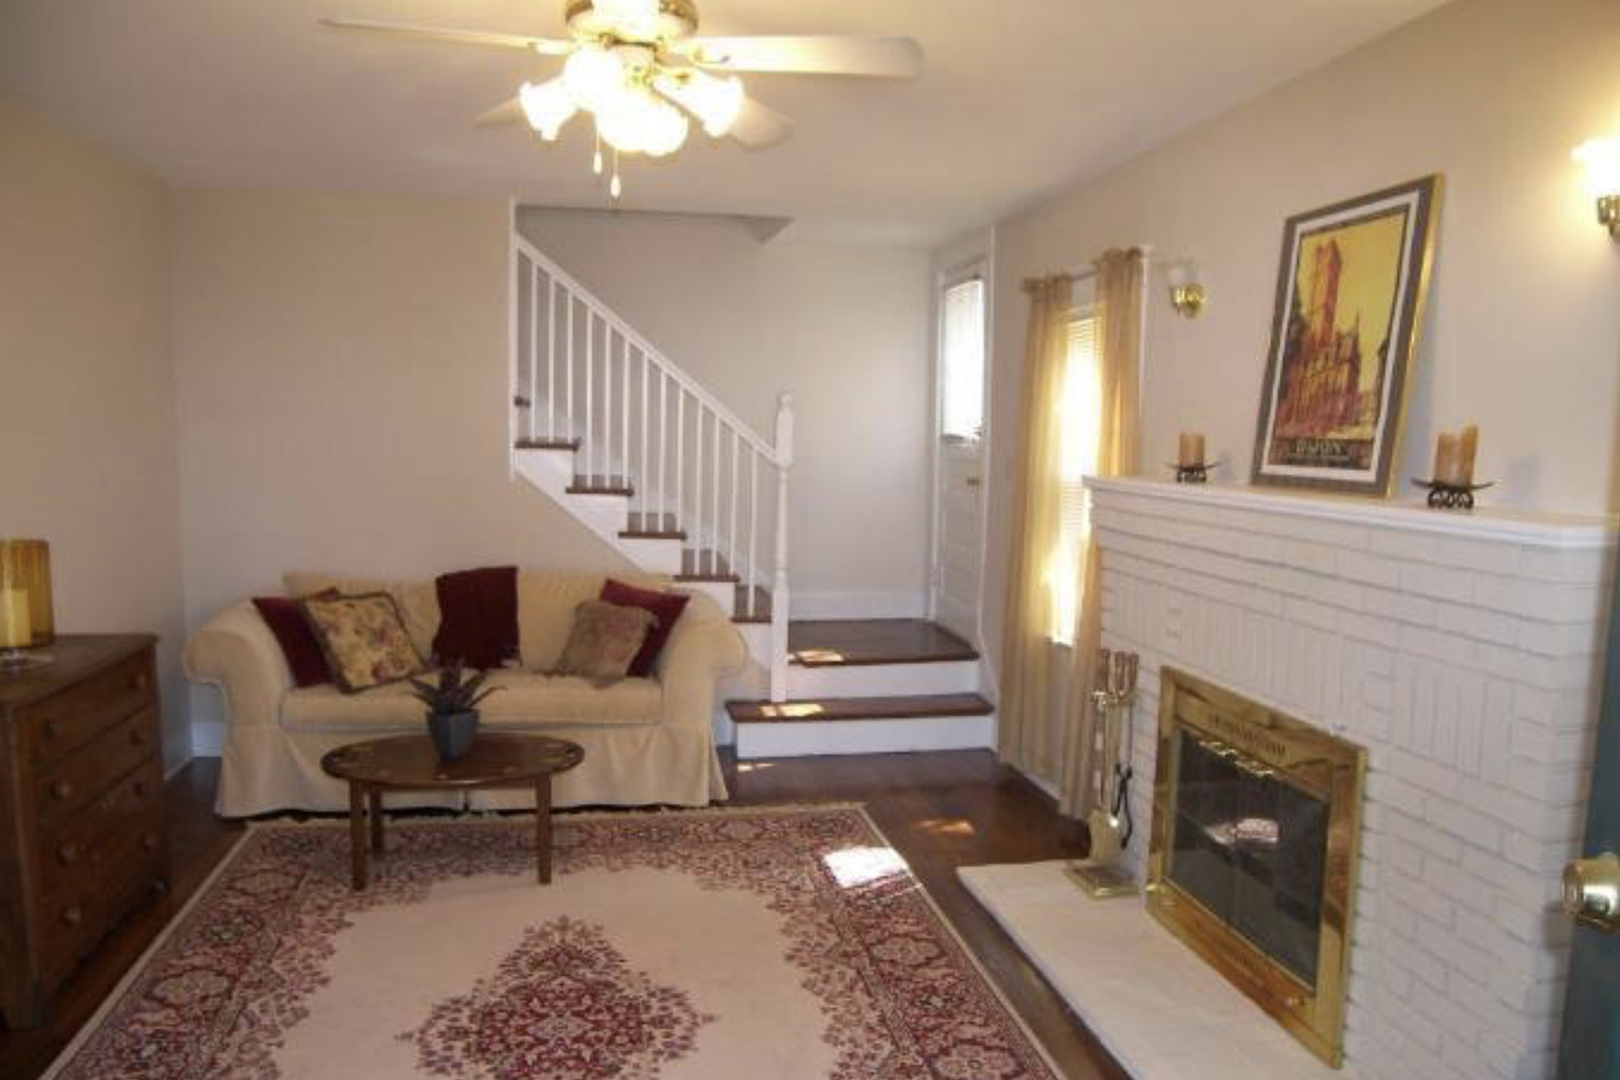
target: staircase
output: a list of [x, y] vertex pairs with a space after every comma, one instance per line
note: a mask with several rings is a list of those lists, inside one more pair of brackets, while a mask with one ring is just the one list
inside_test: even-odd
[[706, 593], [733, 616], [757, 667], [736, 689], [765, 699], [732, 701], [728, 707], [740, 758], [990, 746], [993, 740], [994, 708], [979, 695], [979, 657], [967, 642], [924, 620], [790, 621], [788, 522], [794, 419], [792, 395], [779, 395], [772, 438], [762, 437], [522, 236], [512, 233], [512, 472], [557, 503], [643, 571], [669, 575], [683, 588]]

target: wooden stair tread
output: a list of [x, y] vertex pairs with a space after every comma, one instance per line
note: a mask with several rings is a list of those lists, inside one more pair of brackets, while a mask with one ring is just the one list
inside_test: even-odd
[[515, 444], [516, 449], [523, 450], [555, 450], [578, 451], [582, 444], [580, 439], [558, 438], [536, 438], [532, 439], [519, 439]]
[[828, 722], [863, 720], [909, 719], [951, 716], [985, 716], [995, 711], [993, 705], [978, 693], [958, 693], [954, 694], [851, 698], [812, 699], [774, 703], [767, 701], [731, 701], [725, 706], [732, 721], [740, 723]]
[[924, 619], [879, 619], [875, 620], [797, 620], [789, 623], [790, 663], [806, 667], [825, 667], [971, 661], [979, 659], [979, 654], [968, 642], [940, 625]]
[[678, 581], [740, 582], [740, 576], [732, 570], [720, 553], [710, 550], [698, 550], [688, 549], [682, 551], [682, 570], [675, 576]]
[[635, 489], [628, 477], [600, 475], [576, 475], [566, 489], [567, 494], [612, 495], [629, 497], [634, 495]]
[[619, 532], [620, 538], [686, 540], [687, 536], [685, 530], [681, 529], [675, 515], [632, 512], [628, 515], [627, 527]]

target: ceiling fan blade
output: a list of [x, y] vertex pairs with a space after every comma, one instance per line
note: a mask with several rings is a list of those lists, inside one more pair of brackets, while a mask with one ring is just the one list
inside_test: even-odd
[[519, 97], [514, 97], [481, 113], [475, 119], [475, 125], [482, 128], [499, 127], [523, 123], [527, 123], [527, 118]]
[[574, 50], [575, 44], [570, 41], [493, 32], [432, 27], [382, 21], [322, 18], [320, 24], [334, 30], [367, 32], [459, 44], [527, 50], [546, 55], [566, 55]]
[[739, 37], [699, 37], [673, 43], [671, 48], [700, 67], [732, 71], [845, 75], [909, 79], [918, 77], [923, 71], [924, 53], [915, 39], [901, 37], [805, 36], [747, 36]]
[[751, 97], [745, 97], [740, 111], [727, 136], [745, 148], [753, 150], [765, 149], [783, 142], [793, 134], [794, 126], [789, 118], [761, 104]]

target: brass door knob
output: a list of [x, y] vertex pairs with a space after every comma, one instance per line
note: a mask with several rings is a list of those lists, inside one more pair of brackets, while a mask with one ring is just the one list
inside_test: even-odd
[[1620, 931], [1620, 857], [1611, 852], [1589, 858], [1577, 860], [1566, 866], [1562, 878], [1562, 907], [1566, 913], [1573, 916], [1582, 924], [1606, 932]]
[[72, 794], [74, 790], [73, 785], [68, 780], [57, 780], [51, 786], [50, 790], [52, 797], [59, 801], [63, 801], [69, 798]]
[[61, 914], [62, 921], [70, 926], [78, 926], [83, 920], [83, 910], [77, 905], [70, 905], [62, 909]]

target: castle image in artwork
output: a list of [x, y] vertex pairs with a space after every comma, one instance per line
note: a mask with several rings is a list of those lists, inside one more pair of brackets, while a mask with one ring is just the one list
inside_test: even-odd
[[1362, 311], [1347, 312], [1348, 326], [1340, 323], [1340, 288], [1346, 260], [1337, 237], [1313, 245], [1290, 306], [1273, 434], [1276, 440], [1332, 441], [1332, 456], [1362, 456], [1358, 451], [1370, 452], [1380, 410], [1388, 346], [1387, 334], [1383, 334], [1370, 357], [1363, 336]]

